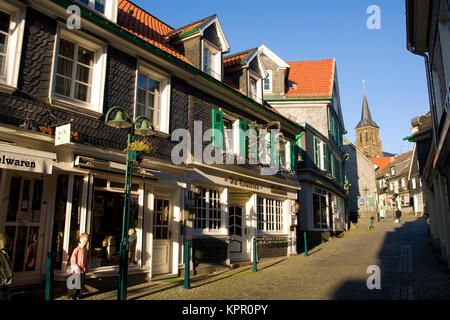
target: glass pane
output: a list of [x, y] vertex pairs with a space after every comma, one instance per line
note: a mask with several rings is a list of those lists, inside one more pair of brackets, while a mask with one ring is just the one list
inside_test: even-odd
[[11, 259], [11, 262], [13, 262], [13, 252], [15, 239], [16, 227], [14, 226], [7, 226], [5, 229], [5, 235], [6, 239], [5, 244], [5, 248], [8, 254]]
[[145, 115], [145, 106], [141, 104], [137, 104], [136, 107], [136, 112], [135, 117], [143, 115]]
[[73, 62], [65, 58], [61, 57], [58, 58], [57, 67], [57, 73], [61, 75], [63, 75], [67, 77], [72, 77], [72, 72]]
[[146, 86], [147, 78], [141, 74], [139, 74], [138, 77], [138, 88], [146, 89], [147, 88]]
[[0, 11], [0, 30], [5, 32], [8, 33], [9, 31], [10, 20], [10, 16], [9, 15], [5, 13]]
[[5, 76], [6, 73], [5, 68], [5, 57], [0, 55], [0, 76]]
[[100, 12], [103, 13], [104, 13], [105, 7], [105, 0], [95, 0], [95, 10]]
[[145, 93], [146, 91], [142, 89], [138, 89], [137, 92], [137, 101], [138, 103], [146, 105], [145, 104]]
[[[123, 213], [124, 197], [122, 193], [117, 193], [95, 190], [91, 228], [91, 240], [90, 247], [91, 255], [89, 260], [91, 268], [95, 268], [105, 266], [117, 265], [119, 260], [120, 246], [122, 235], [122, 219]], [[130, 226], [135, 225], [134, 218], [134, 206], [135, 200], [131, 197], [130, 218]]]
[[61, 55], [69, 58], [72, 59], [74, 58], [74, 45], [73, 43], [63, 39], [60, 39], [59, 50], [59, 54]]
[[30, 187], [31, 181], [29, 180], [24, 180], [22, 192], [22, 198], [21, 207], [21, 211], [28, 211], [29, 209], [29, 204], [30, 206], [29, 199]]
[[77, 65], [77, 69], [76, 80], [87, 84], [91, 84], [92, 83], [91, 78], [92, 73], [90, 68], [82, 66], [83, 65]]
[[159, 82], [153, 79], [149, 79], [149, 91], [156, 93], [160, 92], [159, 91], [160, 82], [159, 84]]
[[148, 95], [148, 107], [151, 109], [153, 109], [155, 105], [155, 95], [151, 92], [149, 90]]
[[63, 256], [63, 244], [65, 223], [66, 209], [68, 189], [68, 185], [69, 175], [58, 175], [57, 180], [57, 186], [55, 199], [55, 203], [52, 240], [52, 250], [55, 254], [55, 269], [61, 269], [61, 265]]
[[74, 98], [79, 100], [84, 101], [89, 103], [90, 101], [90, 87], [80, 83], [76, 83], [75, 85], [75, 89]]
[[70, 224], [70, 228], [69, 249], [68, 253], [72, 253], [78, 244], [78, 240], [80, 233], [80, 225], [81, 217], [82, 201], [83, 177], [81, 176], [75, 176], [74, 179], [72, 201], [72, 206]]
[[79, 45], [78, 54], [78, 61], [88, 66], [92, 66], [93, 65], [94, 53], [91, 51], [87, 49], [80, 46]]
[[15, 247], [14, 258], [14, 264], [13, 268], [14, 272], [22, 272], [24, 268], [25, 249], [28, 227], [17, 227], [17, 238]]
[[55, 92], [62, 95], [69, 97], [70, 97], [71, 84], [71, 80], [57, 76], [56, 79], [56, 83]]
[[16, 219], [18, 209], [19, 205], [19, 198], [20, 194], [21, 178], [19, 177], [12, 177], [11, 180], [8, 209], [7, 217], [7, 221], [15, 221]]
[[7, 36], [4, 34], [0, 33], [0, 53], [6, 54], [4, 53], [6, 53], [7, 41]]
[[37, 251], [38, 241], [39, 231], [39, 227], [30, 227], [29, 230], [29, 234], [26, 252], [25, 253], [25, 271], [31, 271], [35, 270], [36, 264]]
[[32, 201], [32, 222], [39, 222], [40, 220], [40, 213], [42, 197], [43, 187], [43, 181], [41, 180], [34, 180], [33, 196]]

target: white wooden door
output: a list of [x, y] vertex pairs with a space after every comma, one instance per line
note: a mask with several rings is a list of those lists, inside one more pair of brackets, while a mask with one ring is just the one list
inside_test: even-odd
[[157, 275], [169, 273], [170, 269], [170, 253], [171, 249], [170, 238], [170, 231], [171, 214], [170, 201], [166, 199], [156, 198], [154, 199], [153, 222], [153, 242], [152, 275]]

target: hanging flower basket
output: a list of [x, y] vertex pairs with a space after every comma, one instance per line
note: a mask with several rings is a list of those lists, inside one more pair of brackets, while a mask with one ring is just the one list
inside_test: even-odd
[[136, 162], [141, 163], [143, 159], [144, 154], [147, 153], [151, 152], [153, 149], [153, 145], [152, 147], [151, 143], [144, 139], [140, 140], [137, 140], [130, 144], [124, 151], [124, 152], [131, 151], [135, 151], [136, 153]]

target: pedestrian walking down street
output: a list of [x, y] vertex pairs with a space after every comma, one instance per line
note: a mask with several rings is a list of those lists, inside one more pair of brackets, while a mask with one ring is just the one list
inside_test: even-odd
[[395, 218], [394, 223], [400, 223], [401, 211], [398, 207], [397, 210], [395, 212]]
[[86, 247], [89, 240], [89, 235], [85, 233], [80, 235], [79, 242], [78, 246], [74, 250], [71, 256], [70, 261], [70, 271], [72, 275], [77, 274], [79, 277], [78, 281], [75, 281], [75, 284], [80, 286], [78, 288], [72, 289], [68, 288], [67, 295], [70, 299], [77, 300], [81, 295], [83, 291], [84, 285], [85, 276], [88, 270], [88, 251]]
[[6, 246], [6, 238], [4, 234], [0, 232], [0, 300], [8, 300], [9, 296], [9, 292], [8, 287], [12, 284], [14, 276], [11, 262], [8, 254], [5, 248]]

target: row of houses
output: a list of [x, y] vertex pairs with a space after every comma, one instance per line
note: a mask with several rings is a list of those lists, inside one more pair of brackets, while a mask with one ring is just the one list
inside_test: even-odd
[[[46, 256], [53, 252], [56, 280], [65, 281], [68, 258], [82, 232], [90, 233], [89, 252], [89, 277], [117, 276], [122, 224], [126, 152], [130, 130], [113, 128], [105, 123], [107, 113], [112, 118], [124, 115], [136, 123], [136, 138], [141, 139], [142, 115], [152, 123], [152, 135], [145, 137], [154, 148], [132, 172], [129, 230], [129, 274], [143, 274], [151, 278], [163, 274], [179, 275], [183, 272], [184, 242], [191, 241], [191, 263], [195, 273], [209, 272], [253, 259], [252, 238], [257, 240], [257, 259], [296, 254], [301, 249], [305, 233], [310, 243], [347, 229], [348, 185], [345, 172], [347, 154], [344, 150], [343, 136], [346, 132], [340, 103], [336, 60], [285, 62], [264, 45], [238, 53], [230, 53], [230, 46], [216, 14], [176, 30], [128, 0], [97, 1], [93, 0], [5, 0], [0, 3], [0, 115], [0, 231], [6, 235], [8, 251], [12, 259], [16, 286], [40, 283], [45, 276]], [[70, 123], [70, 142], [55, 146], [55, 128]], [[80, 14], [80, 28], [73, 28], [67, 20], [77, 21], [77, 9]]]
[[406, 0], [406, 19], [407, 49], [412, 53], [424, 58], [428, 88], [430, 112], [416, 117], [411, 121], [412, 127], [412, 134], [404, 139], [415, 143], [414, 152], [418, 162], [418, 168], [427, 202], [426, 211], [429, 217], [429, 226], [433, 242], [440, 250], [442, 259], [450, 265], [450, 199], [449, 195], [450, 159], [450, 55], [450, 0], [434, 0], [425, 2], [413, 0]]

